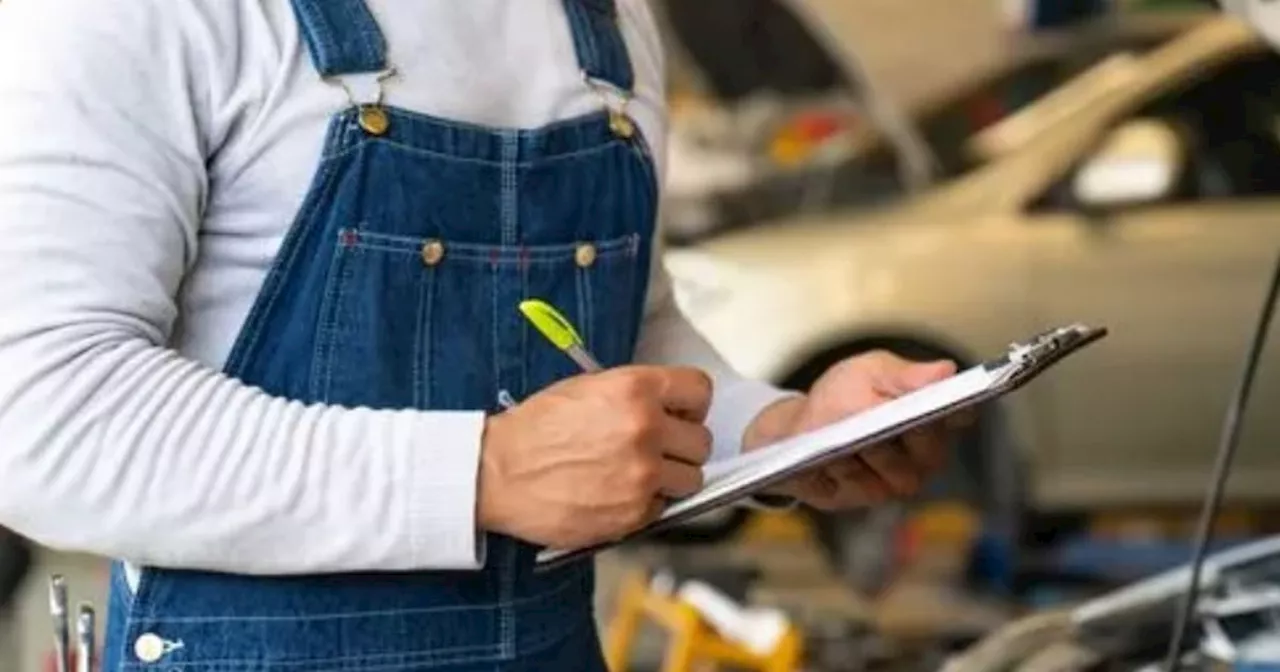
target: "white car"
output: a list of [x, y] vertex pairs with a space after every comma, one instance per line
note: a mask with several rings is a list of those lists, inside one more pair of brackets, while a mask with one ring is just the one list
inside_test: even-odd
[[[1112, 335], [1093, 351], [1019, 392], [1000, 407], [1006, 423], [985, 427], [976, 463], [987, 465], [1010, 456], [993, 437], [1010, 439], [1025, 470], [1016, 480], [1029, 504], [1040, 510], [1087, 510], [1107, 505], [1193, 504], [1202, 495], [1220, 424], [1280, 241], [1280, 61], [1245, 25], [1217, 17], [1148, 52], [1113, 57], [971, 140], [978, 168], [887, 206], [780, 219], [665, 253], [679, 300], [697, 327], [744, 373], [802, 389], [828, 361], [880, 346], [919, 356], [946, 356], [971, 364], [1002, 350], [1010, 341], [1075, 320], [1109, 327]], [[1280, 337], [1272, 337], [1259, 375], [1229, 500], [1280, 502], [1280, 350]], [[976, 492], [990, 492], [992, 485], [978, 482]]]

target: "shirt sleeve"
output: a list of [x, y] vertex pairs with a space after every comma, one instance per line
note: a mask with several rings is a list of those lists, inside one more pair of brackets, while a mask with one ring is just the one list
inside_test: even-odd
[[189, 76], [200, 59], [152, 1], [118, 3], [38, 0], [5, 3], [0, 9], [0, 191], [0, 506], [0, 523], [45, 545], [123, 559], [145, 565], [263, 574], [476, 567], [484, 562], [474, 524], [476, 472], [483, 421], [482, 414], [362, 410], [302, 404], [276, 398], [180, 356], [166, 346], [177, 318], [174, 296], [197, 251], [197, 232], [208, 188], [204, 145], [194, 115], [211, 86]]
[[764, 382], [745, 377], [737, 373], [696, 329], [681, 311], [674, 298], [669, 275], [658, 260], [660, 253], [655, 253], [650, 276], [650, 289], [637, 351], [637, 359], [642, 362], [694, 366], [705, 370], [713, 379], [713, 395], [707, 422], [713, 436], [712, 461], [740, 454], [744, 433], [758, 414], [769, 405], [797, 394]]

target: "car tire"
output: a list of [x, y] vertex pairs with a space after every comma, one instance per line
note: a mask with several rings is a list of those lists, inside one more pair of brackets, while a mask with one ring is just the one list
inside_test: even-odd
[[[898, 564], [899, 536], [914, 507], [923, 502], [957, 500], [968, 504], [983, 518], [984, 524], [1015, 540], [1025, 511], [1024, 493], [1020, 487], [1024, 470], [1017, 450], [1012, 449], [1002, 425], [998, 405], [987, 405], [980, 410], [978, 421], [958, 439], [955, 454], [942, 474], [921, 496], [905, 502], [895, 502], [864, 511], [833, 513], [810, 510], [809, 514], [822, 550], [833, 569], [854, 589], [869, 595], [878, 594], [892, 583]], [[786, 380], [784, 386], [801, 391], [807, 390], [823, 371], [842, 359], [874, 350], [887, 350], [913, 361], [951, 359], [966, 367], [965, 360], [940, 347], [914, 339], [894, 337], [859, 340], [831, 350], [811, 360]]]

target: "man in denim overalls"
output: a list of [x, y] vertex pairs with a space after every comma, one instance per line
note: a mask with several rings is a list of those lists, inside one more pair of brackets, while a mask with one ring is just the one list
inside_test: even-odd
[[[664, 498], [697, 490], [704, 462], [827, 423], [953, 373], [950, 363], [913, 365], [880, 352], [839, 363], [803, 397], [733, 377], [673, 307], [653, 250], [660, 174], [662, 86], [653, 22], [641, 0], [132, 0], [5, 0], [0, 24], [0, 266], [9, 270], [0, 290], [0, 523], [47, 544], [116, 557], [104, 657], [106, 670], [182, 672], [602, 670], [592, 611], [593, 575], [589, 559], [534, 573], [537, 548], [579, 546], [616, 538], [652, 519]], [[780, 487], [777, 492], [825, 509], [859, 506], [913, 491], [941, 459], [942, 429], [932, 429]], [[516, 309], [525, 298], [543, 299], [568, 314], [607, 371], [587, 375], [533, 332]], [[518, 100], [550, 100], [530, 118]]]

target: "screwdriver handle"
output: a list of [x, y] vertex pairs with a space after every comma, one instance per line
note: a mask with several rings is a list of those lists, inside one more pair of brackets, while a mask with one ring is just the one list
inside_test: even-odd
[[55, 666], [57, 672], [70, 672], [70, 628], [69, 621], [67, 588], [65, 577], [55, 574], [50, 577], [49, 586], [49, 592], [50, 610], [54, 633], [54, 643], [56, 659]]
[[77, 672], [93, 672], [94, 663], [96, 655], [96, 615], [93, 606], [87, 603], [80, 603], [77, 623], [77, 632], [78, 646], [76, 664], [77, 662]]

